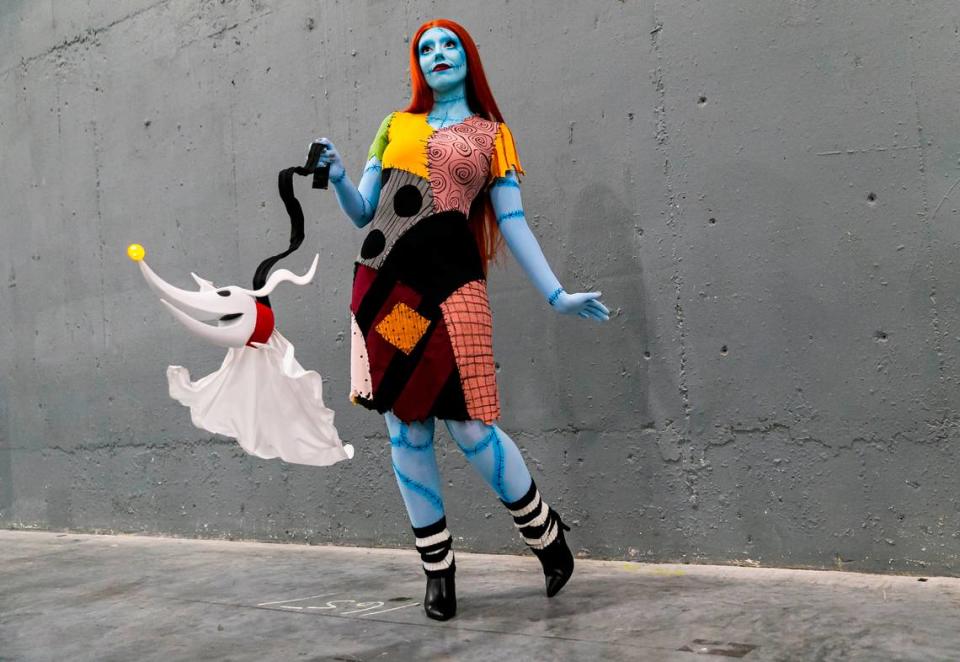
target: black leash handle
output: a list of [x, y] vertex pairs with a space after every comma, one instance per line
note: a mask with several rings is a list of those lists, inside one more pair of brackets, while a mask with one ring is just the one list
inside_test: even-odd
[[326, 148], [323, 144], [314, 142], [311, 146], [305, 166], [308, 169], [312, 169], [313, 175], [312, 189], [327, 189], [329, 178], [329, 165], [317, 165], [319, 158]]

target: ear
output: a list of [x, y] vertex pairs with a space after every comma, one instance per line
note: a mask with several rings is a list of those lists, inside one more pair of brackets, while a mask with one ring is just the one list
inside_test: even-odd
[[314, 277], [317, 267], [320, 254], [316, 254], [309, 270], [304, 275], [299, 276], [288, 270], [284, 269], [280, 269], [272, 273], [263, 287], [256, 290], [249, 290], [236, 288], [243, 292], [257, 298], [269, 296], [278, 285], [283, 282], [291, 282], [298, 285], [304, 285], [310, 282]]
[[194, 280], [200, 287], [200, 292], [204, 291], [216, 289], [212, 282], [204, 279], [200, 277], [195, 273], [191, 272], [191, 276]]

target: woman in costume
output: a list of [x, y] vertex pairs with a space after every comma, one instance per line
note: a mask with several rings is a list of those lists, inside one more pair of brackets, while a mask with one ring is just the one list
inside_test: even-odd
[[486, 81], [477, 48], [465, 28], [449, 20], [434, 20], [421, 25], [411, 43], [410, 62], [413, 94], [409, 107], [386, 116], [374, 140], [358, 187], [353, 184], [333, 143], [324, 137], [320, 165], [327, 165], [342, 211], [360, 228], [369, 228], [356, 263], [351, 305], [352, 345], [352, 401], [384, 414], [391, 443], [394, 472], [412, 525], [427, 581], [424, 605], [427, 616], [442, 621], [456, 614], [453, 543], [446, 522], [433, 444], [436, 419], [441, 419], [466, 457], [506, 506], [524, 539], [543, 566], [548, 598], [556, 594], [570, 578], [575, 563], [563, 535], [568, 528], [540, 496], [517, 446], [496, 423], [500, 415], [492, 346], [492, 322], [486, 287], [486, 269], [502, 237], [546, 302], [558, 312], [603, 321], [610, 313], [599, 300], [600, 292], [568, 294], [554, 275], [525, 220], [518, 179], [523, 173], [512, 137]]

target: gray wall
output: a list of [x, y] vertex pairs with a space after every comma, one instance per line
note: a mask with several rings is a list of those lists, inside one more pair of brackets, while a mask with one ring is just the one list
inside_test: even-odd
[[[0, 214], [0, 523], [8, 527], [407, 546], [411, 537], [389, 466], [389, 449], [380, 417], [347, 404], [350, 266], [362, 236], [339, 213], [332, 195], [299, 188], [309, 218], [307, 246], [284, 266], [301, 270], [316, 247], [323, 260], [315, 286], [283, 288], [273, 299], [282, 330], [296, 345], [303, 365], [321, 370], [340, 431], [359, 449], [353, 462], [321, 470], [249, 458], [234, 443], [192, 428], [186, 411], [167, 397], [164, 369], [173, 362], [202, 375], [218, 366], [223, 353], [188, 337], [161, 308], [123, 252], [128, 242], [141, 242], [158, 273], [185, 287], [191, 269], [221, 284], [247, 284], [260, 258], [285, 244], [287, 220], [275, 191], [276, 171], [301, 161], [311, 137], [331, 136], [355, 173], [382, 117], [408, 99], [405, 40], [426, 17], [453, 16], [471, 28], [526, 165], [525, 204], [546, 252], [567, 288], [599, 288], [617, 314], [605, 327], [553, 315], [507, 255], [491, 278], [505, 428], [517, 438], [545, 495], [574, 526], [572, 542], [585, 555], [614, 559], [694, 561], [958, 574], [960, 551], [958, 478], [960, 314], [957, 301], [960, 188], [960, 13], [955, 0], [834, 2], [811, 0], [518, 2], [195, 0], [58, 1], [0, 1]], [[444, 435], [439, 446], [451, 524], [461, 549], [513, 552], [521, 548], [508, 517]]]

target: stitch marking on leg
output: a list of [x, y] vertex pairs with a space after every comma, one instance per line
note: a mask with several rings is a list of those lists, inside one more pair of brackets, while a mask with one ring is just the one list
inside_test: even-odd
[[487, 448], [496, 438], [496, 434], [495, 430], [491, 430], [491, 432], [482, 440], [477, 444], [471, 448], [469, 448], [461, 444], [459, 440], [453, 435], [455, 441], [464, 454], [469, 457], [472, 457], [478, 454]]
[[402, 473], [394, 461], [393, 468], [398, 479], [410, 490], [419, 494], [436, 506], [442, 512], [443, 510], [443, 504], [442, 500], [438, 494], [426, 486]]

